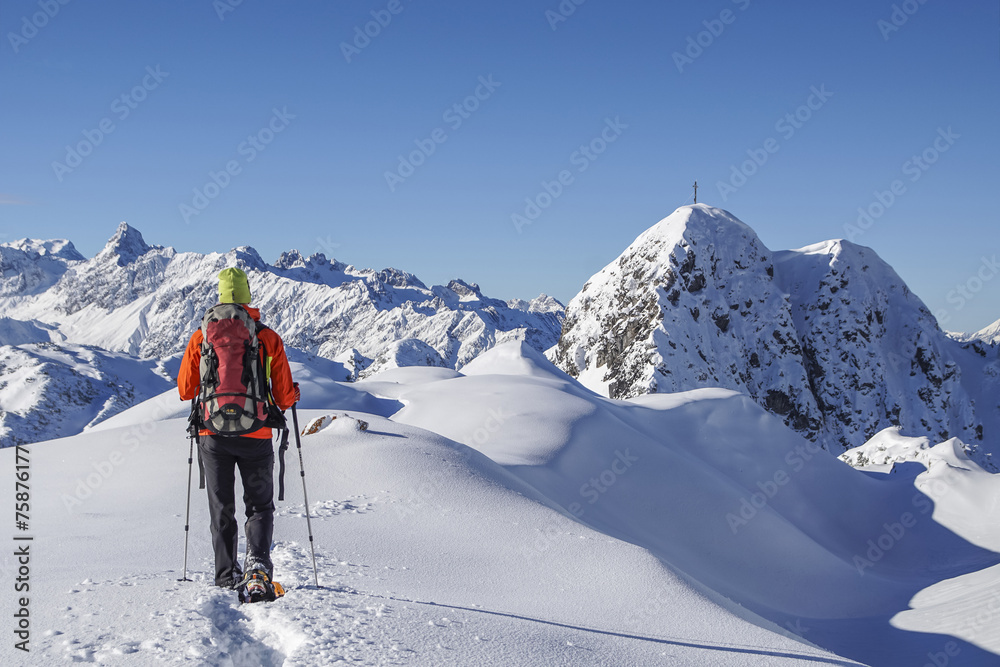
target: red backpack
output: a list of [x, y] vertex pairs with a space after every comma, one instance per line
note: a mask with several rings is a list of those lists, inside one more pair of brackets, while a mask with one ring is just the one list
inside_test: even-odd
[[258, 332], [264, 328], [240, 304], [217, 304], [205, 313], [202, 323], [203, 341], [201, 345], [199, 415], [203, 427], [218, 435], [231, 436], [246, 435], [264, 427], [284, 427], [283, 420], [271, 398], [269, 385], [261, 358]]

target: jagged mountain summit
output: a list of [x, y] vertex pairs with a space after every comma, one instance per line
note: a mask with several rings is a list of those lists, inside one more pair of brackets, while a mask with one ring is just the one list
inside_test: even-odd
[[[498, 342], [521, 339], [541, 351], [556, 343], [561, 329], [562, 305], [544, 294], [532, 301], [502, 301], [485, 296], [476, 284], [454, 279], [449, 285], [428, 287], [415, 276], [392, 268], [379, 271], [357, 268], [317, 254], [307, 258], [294, 250], [282, 254], [274, 264], [267, 264], [253, 248], [244, 246], [225, 253], [178, 253], [172, 248], [147, 244], [139, 231], [123, 222], [104, 248], [93, 258], [85, 261], [77, 253], [56, 267], [40, 266], [36, 272], [42, 275], [24, 290], [11, 285], [0, 299], [0, 317], [48, 326], [73, 343], [91, 345], [144, 358], [162, 359], [182, 352], [189, 334], [198, 326], [203, 311], [215, 302], [218, 270], [237, 265], [248, 273], [256, 307], [260, 307], [265, 322], [280, 332], [288, 346], [331, 359], [347, 354], [375, 371], [378, 358], [392, 364], [405, 362], [407, 352], [422, 346], [416, 343], [399, 346], [398, 342], [415, 338], [433, 353], [417, 355], [435, 365], [458, 368]], [[31, 269], [31, 261], [18, 256], [19, 261]]]
[[703, 387], [723, 387], [746, 393], [802, 435], [838, 453], [861, 444], [883, 429], [899, 425], [908, 436], [930, 436], [936, 441], [957, 437], [975, 449], [989, 433], [995, 441], [1000, 413], [994, 393], [999, 362], [995, 350], [975, 352], [942, 333], [931, 313], [891, 268], [870, 249], [845, 241], [831, 241], [792, 251], [770, 252], [751, 228], [726, 211], [701, 204], [682, 207], [643, 233], [625, 252], [593, 277], [567, 307], [563, 334], [550, 355], [559, 366], [592, 389], [616, 399]]

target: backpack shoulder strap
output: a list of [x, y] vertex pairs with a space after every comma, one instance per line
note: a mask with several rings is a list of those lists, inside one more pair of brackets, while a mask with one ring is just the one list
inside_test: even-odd
[[[277, 407], [271, 388], [268, 368], [264, 367], [263, 357], [270, 354], [265, 338], [260, 337], [262, 332], [269, 331], [274, 331], [258, 320], [255, 320], [259, 348], [258, 361], [261, 366], [261, 377], [265, 378], [269, 415], [269, 426], [284, 431], [284, 438], [283, 447], [287, 450], [287, 440], [288, 436], [286, 420], [283, 414]], [[283, 486], [283, 450], [279, 448], [282, 470], [280, 476], [281, 482]], [[283, 496], [282, 489], [279, 496]]]

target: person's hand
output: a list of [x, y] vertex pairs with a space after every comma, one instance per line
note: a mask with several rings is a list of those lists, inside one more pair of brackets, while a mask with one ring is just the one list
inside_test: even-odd
[[300, 402], [301, 397], [301, 392], [298, 383], [293, 383], [294, 403]]

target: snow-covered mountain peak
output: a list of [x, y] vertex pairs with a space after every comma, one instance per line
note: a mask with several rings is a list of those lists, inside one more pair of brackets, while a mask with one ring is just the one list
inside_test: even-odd
[[296, 249], [282, 252], [272, 266], [281, 269], [304, 269], [315, 270], [320, 269], [342, 271], [346, 268], [346, 265], [331, 258], [329, 259], [322, 253], [315, 253], [307, 257]]
[[71, 241], [63, 239], [41, 240], [24, 238], [6, 243], [0, 244], [0, 248], [6, 247], [21, 251], [31, 257], [53, 257], [68, 261], [81, 261], [85, 259], [77, 250]]
[[124, 266], [131, 263], [151, 250], [156, 249], [162, 249], [162, 247], [153, 247], [146, 244], [140, 232], [123, 221], [119, 225], [115, 233], [95, 258], [95, 260], [104, 261], [113, 258], [117, 266]]
[[826, 265], [835, 271], [848, 271], [855, 270], [861, 273], [870, 272], [880, 280], [889, 279], [895, 285], [904, 286], [903, 282], [894, 269], [871, 248], [843, 239], [831, 239], [793, 250], [775, 252], [775, 260], [779, 261], [792, 256], [809, 256], [813, 262]]
[[254, 247], [244, 245], [235, 248], [225, 255], [232, 262], [227, 266], [237, 266], [249, 273], [251, 271], [267, 271], [271, 268]]
[[[634, 254], [639, 248], [665, 248], [669, 254], [675, 246], [686, 248], [703, 244], [730, 244], [737, 246], [757, 237], [753, 229], [725, 210], [702, 204], [694, 204], [680, 207], [668, 216], [643, 232], [623, 255]], [[654, 261], [654, 255], [648, 251], [642, 253], [645, 260]]]
[[[674, 306], [683, 291], [694, 295], [705, 286], [707, 272], [713, 272], [721, 268], [738, 273], [770, 266], [770, 252], [761, 243], [754, 230], [727, 211], [702, 204], [695, 204], [681, 207], [645, 231], [614, 261], [587, 282], [578, 297], [589, 298], [588, 290], [602, 291], [612, 282], [630, 294], [646, 286], [661, 287]], [[623, 301], [624, 293], [615, 300]]]
[[974, 342], [979, 341], [991, 345], [997, 345], [1000, 341], [1000, 318], [998, 320], [978, 331], [971, 333], [955, 333], [949, 332], [949, 336], [961, 342]]
[[565, 306], [561, 302], [543, 292], [537, 297], [529, 301], [518, 299], [511, 299], [507, 301], [507, 305], [512, 308], [534, 313], [563, 313]]
[[22, 297], [42, 292], [54, 285], [70, 267], [84, 261], [83, 257], [75, 248], [72, 243], [66, 240], [38, 240], [25, 238], [0, 245], [0, 297]]
[[672, 238], [679, 233], [690, 240], [705, 238], [717, 239], [731, 233], [756, 235], [752, 229], [728, 211], [704, 204], [693, 204], [680, 207], [648, 230], [644, 235], [668, 237]]
[[455, 279], [450, 281], [447, 287], [456, 294], [463, 300], [473, 300], [482, 298], [482, 294], [478, 285], [474, 283], [469, 283], [460, 279]]
[[297, 268], [303, 268], [307, 267], [309, 259], [315, 258], [318, 263], [325, 263], [326, 259], [324, 255], [321, 260], [315, 256], [312, 258], [306, 259], [296, 248], [288, 251], [283, 252], [274, 263], [275, 267], [284, 269]]
[[800, 352], [788, 302], [773, 283], [773, 257], [753, 230], [728, 212], [703, 205], [684, 206], [640, 235], [617, 259], [592, 278], [568, 306], [561, 340], [554, 354], [554, 363], [589, 387], [613, 398], [630, 398], [649, 393], [682, 391], [705, 386], [723, 387], [750, 394], [806, 434], [814, 436], [820, 428], [819, 414], [812, 396], [800, 388], [808, 383], [801, 364], [768, 369], [762, 361], [776, 354], [796, 356]]
[[421, 289], [427, 289], [426, 285], [418, 278], [414, 274], [394, 268], [389, 267], [376, 273], [375, 276], [380, 282], [399, 288], [404, 288], [413, 287]]
[[974, 334], [975, 337], [986, 342], [993, 344], [1000, 342], [1000, 319]]
[[832, 240], [789, 251], [770, 252], [752, 229], [730, 213], [704, 205], [684, 206], [641, 234], [616, 260], [593, 277], [569, 304], [560, 343], [549, 353], [554, 363], [592, 389], [616, 399], [714, 386], [744, 392], [801, 434], [836, 451], [857, 446], [879, 430], [899, 424], [907, 435], [926, 435], [938, 441], [958, 436], [975, 451], [991, 424], [1000, 424], [995, 401], [975, 401], [982, 378], [981, 362], [955, 350], [928, 309], [886, 262], [872, 249], [843, 240]]
[[569, 381], [568, 377], [540, 352], [523, 341], [518, 341], [498, 345], [483, 353], [462, 368], [462, 374], [467, 376], [488, 375], [514, 375], [540, 377]]
[[[796, 304], [821, 292], [829, 298], [844, 289], [856, 296], [878, 294], [885, 295], [887, 310], [912, 309], [912, 315], [922, 320], [926, 327], [933, 329], [938, 327], [930, 312], [919, 298], [911, 292], [901, 277], [872, 249], [841, 238], [810, 245], [796, 250], [778, 251], [773, 254], [776, 267], [775, 280]], [[872, 306], [871, 302], [866, 301], [857, 305], [864, 307]]]

